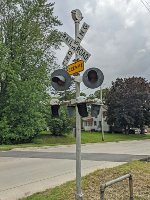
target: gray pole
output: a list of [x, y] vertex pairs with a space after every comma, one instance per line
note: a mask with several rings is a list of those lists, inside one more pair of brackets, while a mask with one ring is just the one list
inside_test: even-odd
[[[76, 200], [83, 200], [83, 196], [81, 188], [81, 118], [79, 114], [77, 106], [76, 107]], [[75, 39], [76, 39], [79, 32], [79, 26], [80, 22], [82, 19], [82, 14], [78, 9], [73, 11], [72, 10], [72, 15], [73, 19], [75, 22]], [[80, 83], [78, 82], [74, 83], [76, 84], [76, 98], [80, 96]], [[75, 17], [73, 17], [73, 14], [77, 14], [74, 12], [76, 12], [80, 13], [81, 17], [79, 20], [75, 20]], [[79, 59], [78, 58], [77, 54], [75, 54], [75, 60]]]
[[[78, 112], [78, 109], [76, 105], [76, 198], [77, 200], [81, 200], [82, 199], [81, 182], [81, 118]], [[76, 98], [80, 96], [80, 83], [78, 82], [76, 82]], [[79, 23], [76, 22], [75, 25], [75, 38], [78, 33], [79, 29]], [[77, 55], [76, 54], [76, 59], [78, 59]]]
[[102, 91], [102, 87], [100, 87], [101, 99], [101, 127], [102, 137], [102, 141], [104, 141], [104, 135], [103, 122], [103, 102]]

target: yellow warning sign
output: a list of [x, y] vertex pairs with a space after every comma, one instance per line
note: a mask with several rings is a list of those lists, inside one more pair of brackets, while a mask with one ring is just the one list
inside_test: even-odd
[[80, 72], [84, 70], [84, 61], [82, 60], [80, 60], [67, 66], [67, 72], [71, 75], [76, 74], [74, 73]]

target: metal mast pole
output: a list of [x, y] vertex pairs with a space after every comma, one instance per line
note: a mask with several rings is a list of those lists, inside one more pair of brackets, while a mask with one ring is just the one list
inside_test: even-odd
[[[77, 106], [76, 107], [76, 198], [77, 200], [81, 200], [82, 199], [81, 182], [81, 118], [79, 114]], [[78, 82], [74, 83], [76, 84], [76, 98], [80, 96], [80, 83]], [[79, 22], [75, 22], [75, 38], [78, 34], [79, 30]], [[78, 59], [78, 57], [76, 54], [75, 58]]]
[[[77, 104], [76, 106], [76, 200], [83, 200], [83, 196], [81, 188], [81, 118], [78, 111]], [[81, 17], [81, 19], [79, 20], [75, 20], [73, 17], [73, 19], [75, 23], [75, 39], [77, 38], [79, 31], [79, 27], [80, 21], [81, 21], [83, 17], [82, 18], [82, 14], [78, 9], [73, 11], [72, 10], [72, 14], [76, 11], [80, 13]], [[75, 82], [76, 86], [76, 97], [77, 99], [80, 95], [80, 82]], [[76, 53], [75, 55], [75, 60], [79, 59], [78, 58], [78, 56]], [[79, 76], [80, 76], [80, 74], [76, 75]]]
[[102, 137], [102, 141], [104, 141], [104, 135], [103, 122], [103, 102], [102, 91], [102, 87], [100, 87], [100, 92], [101, 96], [100, 94], [101, 104], [101, 127]]

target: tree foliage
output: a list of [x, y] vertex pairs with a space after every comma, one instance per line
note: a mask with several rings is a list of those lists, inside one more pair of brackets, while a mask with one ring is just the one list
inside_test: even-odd
[[60, 45], [60, 34], [56, 27], [62, 23], [53, 15], [54, 3], [47, 3], [47, 0], [1, 0], [0, 3], [0, 84], [1, 88], [0, 93], [0, 143], [17, 143], [29, 141], [42, 129], [47, 126], [42, 112], [43, 106], [43, 102], [47, 97], [47, 91], [50, 85], [50, 72], [55, 66], [55, 61], [54, 50]]
[[[88, 99], [95, 99], [96, 98], [101, 99], [101, 89], [99, 89], [95, 91], [94, 94], [90, 94], [88, 97]], [[109, 88], [103, 88], [102, 91], [102, 98], [103, 102], [105, 102], [107, 94], [108, 94], [109, 90]]]
[[72, 119], [74, 118], [69, 118], [66, 108], [67, 107], [61, 107], [60, 112], [60, 117], [58, 118], [53, 118], [50, 113], [47, 113], [47, 118], [48, 126], [50, 130], [51, 133], [56, 136], [61, 136], [66, 134], [70, 132], [73, 126], [73, 124], [76, 122]]
[[108, 113], [107, 111], [108, 118], [108, 122], [110, 125], [114, 125], [116, 127], [123, 128], [126, 130], [130, 128], [131, 127], [137, 127], [141, 128], [142, 133], [143, 131], [144, 125], [149, 125], [150, 123], [150, 84], [148, 81], [141, 77], [132, 77], [130, 78], [126, 78], [122, 79], [118, 78], [115, 82], [112, 82], [112, 85], [106, 99], [106, 103], [108, 107]]
[[[106, 99], [106, 97], [109, 91], [109, 88], [103, 88], [102, 91], [102, 98], [104, 102]], [[100, 98], [101, 94], [100, 95], [101, 91], [100, 90], [96, 90], [98, 91], [95, 91], [94, 95], [96, 98]]]
[[[68, 90], [64, 92], [59, 94], [60, 95], [59, 99], [62, 101], [63, 100], [66, 100], [64, 101], [74, 99], [76, 98], [76, 92], [74, 91]], [[86, 97], [86, 94], [84, 92], [80, 92], [80, 96], [82, 96]]]

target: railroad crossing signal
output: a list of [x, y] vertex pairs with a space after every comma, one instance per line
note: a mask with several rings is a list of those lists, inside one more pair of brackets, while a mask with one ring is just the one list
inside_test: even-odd
[[[59, 91], [63, 91], [69, 89], [69, 88], [71, 85], [71, 77], [70, 75], [80, 71], [83, 69], [83, 62], [84, 61], [80, 60], [76, 62], [79, 64], [74, 63], [68, 66], [68, 71], [66, 71], [63, 69], [59, 69], [53, 72], [51, 76], [52, 87], [56, 90]], [[88, 87], [89, 88], [94, 89], [99, 87], [103, 83], [104, 77], [104, 76], [101, 70], [97, 68], [88, 68], [84, 73], [82, 78], [84, 85]]]
[[55, 118], [59, 117], [59, 112], [60, 104], [58, 99], [52, 99], [50, 103], [51, 105], [51, 111], [52, 117], [56, 117]]
[[[63, 69], [61, 69], [54, 71], [51, 77], [52, 85], [55, 90], [61, 91], [66, 90], [70, 87], [71, 83], [71, 75], [77, 72], [83, 71], [84, 69], [84, 62], [88, 62], [87, 61], [91, 55], [90, 53], [83, 48], [80, 44], [86, 33], [89, 28], [89, 25], [84, 22], [80, 30], [79, 29], [79, 24], [82, 19], [83, 19], [81, 11], [78, 9], [71, 11], [75, 26], [75, 40], [66, 33], [62, 33], [62, 39], [66, 44], [69, 48], [69, 49], [62, 63], [65, 69], [74, 53], [75, 55], [76, 62], [68, 66], [67, 71]], [[80, 98], [80, 89], [81, 77], [79, 75], [74, 78], [74, 80], [76, 83], [76, 97], [74, 107], [68, 107], [71, 116], [75, 108], [76, 110], [76, 200], [82, 200], [83, 198], [83, 194], [81, 188], [81, 121], [80, 116], [85, 117], [88, 115], [86, 103], [86, 99]], [[102, 72], [97, 68], [91, 68], [87, 70], [86, 70], [83, 75], [83, 83], [88, 87], [93, 89], [99, 87], [102, 83], [104, 79], [104, 76]], [[59, 103], [55, 103], [51, 104], [52, 108], [52, 112], [54, 116], [58, 117], [59, 115]], [[93, 113], [94, 116], [97, 116], [99, 114], [99, 110], [100, 106], [95, 105], [91, 106], [96, 110]], [[82, 59], [78, 61], [77, 62], [78, 59]]]
[[91, 104], [91, 115], [92, 117], [96, 117], [97, 119], [98, 114], [99, 116], [101, 105], [99, 104], [93, 104], [95, 103]]
[[89, 28], [89, 25], [84, 22], [75, 40], [66, 33], [66, 32], [62, 34], [62, 39], [66, 44], [69, 48], [69, 49], [63, 61], [63, 63], [62, 63], [65, 68], [68, 64], [73, 54], [76, 53], [80, 59], [81, 58], [85, 63], [88, 60], [91, 55], [91, 54], [86, 51], [80, 44], [86, 33]]
[[104, 77], [104, 76], [101, 70], [97, 68], [90, 68], [86, 70], [83, 75], [83, 82], [85, 85], [86, 86], [89, 88], [94, 89], [99, 87], [103, 83]]
[[63, 91], [69, 89], [69, 88], [71, 85], [71, 78], [69, 74], [63, 69], [57, 69], [59, 70], [54, 71], [51, 76], [51, 83], [53, 88], [58, 91]]

